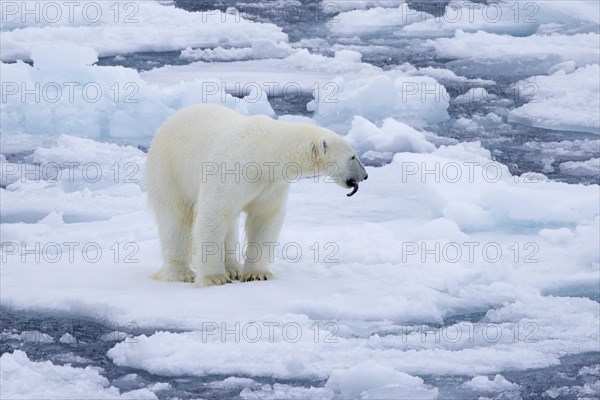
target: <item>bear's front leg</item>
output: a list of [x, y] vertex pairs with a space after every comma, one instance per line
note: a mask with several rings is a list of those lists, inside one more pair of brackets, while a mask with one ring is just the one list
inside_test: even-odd
[[231, 223], [223, 214], [215, 210], [198, 207], [197, 214], [194, 223], [193, 232], [195, 252], [192, 264], [192, 269], [196, 274], [195, 286], [202, 287], [231, 283], [231, 279], [225, 267], [224, 252], [224, 247], [227, 230]]
[[271, 191], [266, 195], [259, 199], [247, 209], [246, 232], [248, 243], [246, 248], [245, 261], [240, 281], [244, 282], [259, 280], [271, 280], [275, 278], [269, 270], [274, 247], [276, 245], [283, 222], [285, 213], [285, 204], [287, 197], [288, 185], [281, 190], [277, 191]]

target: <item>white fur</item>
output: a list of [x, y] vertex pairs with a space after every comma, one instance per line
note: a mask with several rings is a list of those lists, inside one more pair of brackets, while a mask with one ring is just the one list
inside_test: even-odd
[[[195, 282], [198, 287], [221, 284], [240, 278], [244, 280], [270, 280], [268, 243], [276, 243], [283, 221], [290, 182], [300, 169], [303, 176], [330, 175], [344, 188], [348, 179], [358, 182], [366, 179], [366, 172], [354, 152], [344, 140], [333, 132], [312, 125], [278, 122], [266, 116], [247, 117], [221, 106], [202, 104], [179, 111], [161, 126], [151, 144], [146, 165], [148, 198], [158, 224], [164, 260], [164, 266], [154, 277], [161, 280]], [[247, 212], [246, 233], [248, 242], [260, 247], [262, 257], [247, 257], [242, 268], [234, 251], [241, 248], [238, 235], [238, 218], [242, 212]]]

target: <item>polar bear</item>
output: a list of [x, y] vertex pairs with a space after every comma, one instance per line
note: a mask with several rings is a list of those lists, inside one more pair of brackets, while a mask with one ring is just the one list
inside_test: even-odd
[[[269, 267], [273, 244], [277, 241], [283, 220], [290, 183], [302, 177], [327, 176], [342, 187], [353, 189], [349, 196], [358, 191], [358, 184], [368, 177], [364, 167], [354, 151], [340, 136], [330, 130], [307, 124], [281, 122], [264, 115], [245, 116], [220, 105], [200, 104], [181, 110], [168, 119], [158, 130], [150, 146], [146, 163], [146, 183], [149, 202], [157, 222], [165, 265], [153, 277], [159, 280], [193, 282], [199, 287], [225, 284], [234, 279], [245, 281], [273, 279]], [[242, 212], [247, 213], [245, 228], [248, 244], [244, 261], [239, 257], [238, 219]]]

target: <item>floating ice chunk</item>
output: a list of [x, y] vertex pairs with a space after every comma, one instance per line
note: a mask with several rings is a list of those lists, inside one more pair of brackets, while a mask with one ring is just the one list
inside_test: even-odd
[[30, 361], [25, 352], [16, 349], [13, 353], [4, 353], [0, 358], [2, 369], [0, 376], [0, 393], [2, 398], [15, 398], [30, 399], [34, 398], [55, 399], [80, 399], [84, 398], [105, 399], [158, 399], [150, 390], [143, 389], [121, 394], [117, 388], [109, 385], [109, 381], [95, 370], [89, 367], [83, 368], [55, 365], [51, 361], [38, 362]]
[[577, 65], [574, 61], [570, 60], [555, 65], [548, 70], [548, 75], [552, 75], [560, 71], [562, 71], [566, 74], [568, 74], [572, 73], [577, 69]]
[[343, 62], [354, 63], [360, 63], [362, 60], [362, 54], [359, 52], [351, 50], [339, 50], [335, 52], [335, 58]]
[[144, 153], [139, 149], [132, 146], [101, 142], [95, 141], [91, 139], [67, 135], [55, 136], [55, 144], [48, 147], [39, 147], [33, 152], [32, 161], [41, 164], [53, 162], [61, 164], [69, 162], [84, 164], [93, 162], [107, 167], [115, 163], [129, 161], [134, 162], [140, 165], [144, 163], [145, 159]]
[[553, 243], [561, 243], [575, 236], [574, 232], [570, 229], [565, 227], [564, 228], [552, 229], [543, 229], [539, 231], [539, 236]]
[[[572, 276], [574, 264], [581, 265], [575, 258], [565, 266], [563, 258], [550, 269], [539, 264], [531, 264], [526, 268], [509, 266], [515, 264], [511, 256], [506, 265], [478, 265], [474, 262], [447, 265], [448, 271], [434, 263], [419, 265], [413, 272], [410, 264], [403, 264], [407, 272], [401, 277], [390, 276], [375, 278], [372, 289], [381, 294], [378, 305], [370, 302], [370, 308], [384, 306], [387, 315], [393, 315], [392, 307], [414, 308], [417, 303], [394, 302], [391, 297], [393, 292], [382, 292], [382, 288], [393, 287], [402, 279], [409, 297], [421, 297], [420, 303], [433, 301], [445, 304], [450, 298], [466, 307], [475, 300], [478, 304], [503, 303], [508, 290], [512, 295], [513, 301], [487, 313], [485, 322], [473, 325], [466, 331], [464, 321], [440, 334], [445, 335], [452, 333], [453, 340], [432, 334], [425, 338], [416, 332], [407, 336], [368, 337], [358, 329], [350, 338], [337, 337], [336, 343], [315, 342], [313, 333], [301, 336], [294, 342], [283, 340], [268, 341], [267, 335], [257, 338], [242, 335], [245, 323], [241, 323], [239, 338], [230, 330], [226, 339], [217, 332], [213, 335], [200, 332], [173, 333], [159, 332], [150, 336], [137, 336], [135, 342], [117, 344], [107, 354], [116, 364], [141, 369], [163, 376], [183, 374], [202, 376], [208, 373], [231, 374], [251, 374], [255, 376], [329, 377], [328, 388], [341, 394], [345, 399], [358, 397], [344, 395], [343, 391], [361, 394], [364, 390], [401, 390], [405, 383], [427, 390], [417, 378], [405, 374], [466, 375], [474, 376], [495, 373], [508, 369], [520, 370], [559, 364], [561, 356], [597, 349], [598, 331], [598, 307], [595, 301], [589, 299], [535, 295], [537, 290], [522, 289], [535, 280], [539, 283], [545, 279], [539, 275], [543, 269], [551, 274], [555, 267]], [[350, 304], [352, 295], [331, 290], [331, 284], [325, 284], [323, 296], [329, 296], [329, 300], [314, 299], [315, 306], [326, 316], [342, 307], [354, 308], [350, 318], [356, 320], [356, 304]], [[355, 268], [348, 264], [341, 268], [342, 288], [365, 275], [364, 264]], [[303, 364], [305, 368], [301, 371], [290, 370], [289, 363]], [[425, 271], [436, 274], [435, 279], [420, 280]], [[569, 330], [560, 329], [564, 320], [569, 322]], [[299, 314], [287, 314], [283, 319], [288, 321]], [[597, 271], [590, 270], [585, 279], [591, 279]], [[369, 290], [363, 285], [355, 294]], [[225, 298], [226, 294], [215, 293], [216, 298]], [[589, 246], [593, 241], [587, 240], [581, 246]], [[514, 328], [517, 323], [521, 330], [517, 333]], [[390, 266], [390, 272], [400, 265]], [[418, 306], [420, 316], [425, 311]], [[415, 321], [410, 319], [397, 319], [401, 321]], [[302, 330], [309, 326], [301, 323]], [[364, 360], [373, 360], [365, 365]], [[204, 357], [193, 356], [199, 353]]]
[[568, 175], [579, 176], [596, 176], [600, 175], [600, 158], [593, 158], [586, 161], [570, 161], [561, 163], [559, 167], [561, 172]]
[[454, 125], [458, 127], [467, 131], [476, 131], [481, 128], [480, 127], [476, 122], [471, 119], [463, 117], [460, 117], [453, 121]]
[[297, 49], [305, 49], [319, 52], [324, 53], [332, 48], [331, 44], [325, 39], [321, 38], [304, 38], [297, 41], [290, 43], [290, 46]]
[[51, 357], [51, 361], [55, 363], [65, 364], [67, 363], [88, 365], [93, 364], [93, 361], [89, 359], [75, 354], [71, 352], [61, 353], [55, 355]]
[[[477, 142], [438, 147], [434, 152], [426, 154], [397, 153], [392, 164], [398, 167], [404, 183], [418, 183], [424, 185], [428, 194], [427, 200], [436, 216], [444, 216], [455, 221], [461, 229], [469, 229], [481, 230], [500, 225], [561, 222], [566, 223], [576, 223], [597, 213], [597, 186], [573, 186], [555, 182], [537, 181], [528, 177], [513, 177], [506, 166], [492, 160], [489, 152]], [[577, 196], [564, 194], [575, 188], [580, 191]], [[561, 200], [553, 202], [542, 201], [550, 197]]]
[[495, 82], [491, 80], [482, 79], [480, 78], [470, 79], [463, 76], [459, 76], [454, 72], [448, 69], [437, 68], [429, 67], [420, 68], [413, 73], [409, 72], [409, 74], [429, 76], [439, 81], [447, 81], [461, 83], [469, 83], [484, 84], [493, 85]]
[[73, 344], [77, 343], [77, 339], [67, 332], [68, 333], [65, 333], [60, 337], [59, 342], [65, 344]]
[[20, 340], [21, 338], [20, 334], [18, 334], [16, 330], [12, 329], [13, 330], [3, 330], [0, 334], [0, 340], [4, 341], [11, 340]]
[[547, 142], [534, 141], [524, 142], [523, 147], [530, 151], [534, 151], [539, 153], [543, 159], [552, 164], [556, 159], [564, 158], [569, 159], [577, 158], [582, 159], [589, 158], [587, 159], [594, 158], [597, 154], [597, 150], [600, 146], [600, 140], [583, 139], [576, 139], [574, 140], [553, 141]]
[[[153, 86], [142, 80], [136, 70], [119, 67], [103, 67], [82, 65], [89, 59], [86, 55], [93, 50], [82, 48], [84, 56], [66, 56], [66, 61], [56, 64], [49, 60], [50, 54], [46, 52], [40, 53], [36, 60], [42, 63], [33, 67], [21, 62], [10, 64], [0, 64], [4, 81], [3, 86], [3, 106], [0, 110], [2, 136], [22, 133], [54, 135], [63, 133], [73, 135], [100, 138], [107, 140], [127, 140], [146, 144], [163, 121], [178, 109], [194, 104], [204, 102], [219, 103], [244, 113], [274, 114], [266, 95], [257, 90], [241, 94], [247, 97], [240, 100], [224, 92], [225, 85], [218, 80], [201, 81], [197, 80], [183, 84], [178, 83], [165, 87]], [[71, 46], [68, 51], [77, 52]]]
[[380, 166], [385, 165], [391, 162], [395, 153], [389, 152], [381, 152], [369, 150], [364, 153], [360, 157], [364, 164], [370, 166]]
[[48, 147], [54, 145], [56, 142], [56, 136], [44, 135], [46, 136], [39, 136], [27, 134], [13, 134], [11, 135], [2, 135], [0, 138], [0, 144], [3, 153], [7, 154], [10, 153], [23, 153], [25, 154], [33, 151], [39, 147]]
[[519, 390], [520, 386], [518, 384], [512, 383], [507, 380], [502, 375], [498, 374], [492, 380], [485, 376], [475, 376], [472, 380], [465, 383], [464, 386], [477, 391], [488, 393], [499, 393], [509, 391], [514, 391]]
[[495, 3], [485, 4], [465, 2], [451, 2], [445, 6], [445, 11], [442, 16], [425, 18], [405, 26], [396, 32], [396, 35], [403, 36], [430, 37], [453, 36], [456, 30], [467, 32], [482, 31], [499, 34], [509, 34], [515, 36], [528, 36], [536, 32], [539, 26], [539, 22], [533, 19], [519, 18], [515, 16], [514, 3]]
[[600, 377], [600, 364], [596, 364], [598, 365], [590, 366], [586, 366], [581, 368], [578, 373], [579, 376], [596, 376]]
[[240, 392], [239, 396], [244, 399], [261, 400], [266, 400], [287, 399], [296, 400], [313, 399], [328, 400], [333, 398], [333, 394], [332, 391], [326, 388], [304, 387], [293, 386], [285, 384], [274, 384], [272, 385], [266, 384], [254, 389], [246, 387]]
[[254, 59], [277, 58], [284, 58], [290, 55], [294, 51], [287, 42], [276, 42], [266, 39], [260, 39], [253, 42], [251, 47], [243, 48], [224, 48], [220, 46], [213, 49], [193, 49], [189, 47], [183, 50], [180, 57], [187, 60], [196, 61], [230, 61]]
[[50, 213], [45, 217], [41, 220], [38, 222], [41, 224], [47, 225], [48, 227], [55, 228], [63, 224], [64, 224], [63, 216], [61, 212], [57, 212], [53, 211]]
[[31, 52], [31, 58], [36, 68], [45, 70], [56, 69], [65, 69], [78, 68], [92, 65], [98, 61], [98, 53], [92, 48], [66, 44], [46, 44], [42, 46], [34, 47]]
[[217, 388], [221, 389], [226, 388], [226, 389], [250, 387], [254, 388], [260, 386], [260, 384], [254, 380], [249, 378], [234, 377], [230, 377], [220, 381], [216, 381], [208, 383], [207, 386], [213, 388]]
[[518, 3], [510, 3], [519, 7], [524, 14], [520, 14], [530, 20], [538, 20], [541, 24], [537, 32], [541, 33], [562, 32], [567, 33], [590, 32], [597, 32], [598, 26], [600, 22], [600, 3], [595, 1], [579, 0], [563, 0], [543, 1], [532, 3], [525, 0], [519, 0]]
[[488, 93], [485, 88], [478, 87], [476, 88], [471, 88], [465, 93], [456, 97], [454, 100], [454, 102], [463, 104], [484, 101], [489, 101], [497, 99], [496, 95]]
[[20, 336], [20, 340], [24, 342], [41, 343], [53, 343], [55, 338], [45, 333], [35, 330], [28, 330], [21, 332]]
[[[3, 36], [2, 50], [0, 57], [1, 61], [30, 60], [31, 49], [40, 46], [66, 43], [94, 48], [101, 57], [144, 51], [163, 51], [182, 50], [188, 47], [249, 47], [258, 41], [287, 42], [287, 36], [280, 27], [269, 23], [253, 23], [236, 14], [229, 14], [216, 10], [193, 12], [170, 6], [164, 6], [154, 1], [140, 1], [125, 3], [113, 3], [87, 1], [73, 5], [61, 2], [46, 2], [37, 2], [32, 6], [38, 8], [37, 19], [36, 13], [24, 14], [17, 2], [15, 13], [10, 9], [7, 22], [2, 26]], [[49, 18], [39, 18], [44, 7], [48, 7], [48, 3], [52, 3], [53, 12], [58, 13], [59, 19], [49, 24]], [[85, 16], [88, 11], [92, 16]]]
[[251, 48], [253, 52], [252, 58], [283, 58], [291, 54], [293, 50], [286, 41], [275, 42], [271, 40], [264, 39], [260, 39], [253, 42]]
[[535, 35], [527, 37], [515, 37], [507, 35], [500, 35], [481, 31], [473, 33], [457, 30], [453, 38], [441, 38], [428, 41], [429, 45], [433, 46], [438, 56], [446, 58], [491, 59], [501, 60], [506, 57], [529, 58], [539, 56], [547, 58], [553, 55], [564, 61], [572, 60], [579, 66], [597, 63], [600, 56], [600, 49], [597, 45], [600, 35], [593, 33], [570, 35], [553, 34], [549, 35]]
[[366, 9], [374, 7], [383, 7], [394, 8], [399, 6], [406, 1], [404, 0], [337, 0], [332, 3], [323, 3], [323, 9], [331, 11], [341, 11], [341, 12], [353, 10], [359, 10]]
[[121, 341], [128, 338], [129, 335], [127, 333], [120, 331], [112, 331], [114, 332], [107, 333], [100, 336], [99, 340], [104, 341]]
[[252, 58], [253, 52], [251, 48], [230, 48], [226, 49], [220, 46], [213, 49], [193, 49], [189, 47], [181, 51], [180, 58], [187, 60], [194, 61], [232, 61], [248, 59]]
[[[173, 86], [184, 82], [186, 88], [200, 76], [208, 76], [218, 81], [223, 85], [216, 88], [237, 96], [246, 96], [251, 88], [259, 87], [271, 97], [292, 96], [304, 94], [310, 95], [314, 93], [321, 101], [335, 101], [337, 92], [335, 77], [342, 76], [352, 79], [363, 76], [371, 76], [383, 73], [382, 69], [367, 63], [354, 62], [359, 58], [356, 54], [341, 53], [339, 57], [328, 57], [316, 54], [311, 54], [307, 49], [299, 49], [284, 59], [268, 59], [216, 63], [198, 62], [181, 66], [168, 66], [141, 73], [142, 78], [149, 82], [165, 86]], [[218, 90], [214, 91], [219, 94]]]
[[[125, 182], [129, 184], [120, 187], [139, 191], [144, 185], [145, 154], [141, 150], [132, 146], [124, 146], [113, 143], [99, 142], [87, 138], [65, 135], [59, 135], [54, 146], [37, 148], [31, 156], [33, 164], [41, 165], [40, 170], [33, 176], [25, 172], [32, 169], [29, 164], [22, 165], [18, 163], [19, 168], [11, 173], [7, 178], [17, 177], [25, 181], [28, 176], [33, 180], [44, 180], [57, 183], [68, 192], [85, 189], [93, 191], [102, 190], [112, 186], [117, 182]], [[61, 225], [64, 215], [53, 212], [39, 222], [51, 226]], [[19, 185], [12, 185], [15, 190]]]
[[426, 386], [421, 378], [415, 377], [405, 373], [397, 371], [390, 367], [369, 361], [370, 362], [364, 362], [347, 369], [336, 369], [332, 371], [325, 387], [332, 389], [336, 393], [340, 394], [344, 398], [363, 398], [392, 399], [399, 398], [422, 399], [435, 399], [437, 396], [437, 389], [431, 389]]
[[[555, 54], [546, 55], [540, 54], [535, 54], [530, 56], [525, 54], [514, 55], [510, 55], [500, 58], [496, 57], [486, 58], [477, 57], [474, 52], [474, 58], [467, 58], [454, 60], [447, 63], [446, 67], [455, 71], [459, 74], [471, 78], [484, 77], [498, 81], [502, 81], [507, 75], [515, 79], [524, 79], [533, 75], [547, 74], [548, 69], [557, 64], [563, 61], [563, 58]], [[509, 102], [510, 99], [503, 99]]]
[[172, 387], [169, 383], [163, 382], [158, 382], [148, 386], [147, 389], [153, 392], [156, 392], [171, 389]]
[[[159, 100], [160, 94], [142, 81], [134, 70], [115, 67], [83, 67], [71, 70], [65, 75], [62, 68], [47, 70], [43, 70], [21, 63], [0, 65], [6, 78], [11, 84], [9, 90], [5, 91], [6, 100], [1, 111], [3, 121], [2, 128], [3, 134], [13, 134], [21, 132], [44, 134], [71, 133], [81, 136], [96, 137], [149, 135], [169, 113], [169, 108]], [[119, 118], [119, 125], [115, 120], [120, 115], [127, 117]], [[115, 88], [115, 84], [119, 86], [118, 91], [110, 90]], [[26, 95], [27, 90], [33, 94]]]
[[274, 116], [275, 113], [269, 102], [267, 93], [261, 89], [253, 86], [248, 94], [239, 101], [235, 107], [236, 111], [246, 115], [263, 115]]
[[554, 387], [546, 390], [543, 394], [548, 397], [552, 399], [560, 398], [558, 396], [572, 397], [576, 396], [580, 387], [572, 386], [564, 386], [560, 387]]
[[426, 139], [423, 133], [403, 123], [390, 118], [384, 120], [380, 128], [363, 117], [357, 116], [352, 121], [352, 127], [346, 138], [358, 152], [365, 152], [369, 150], [374, 150], [380, 152], [389, 152], [393, 153], [402, 152], [417, 152], [415, 153], [430, 152], [435, 150], [435, 146]]
[[379, 122], [388, 117], [395, 118], [402, 122], [418, 128], [443, 121], [449, 118], [447, 111], [448, 103], [448, 96], [444, 87], [430, 77], [399, 77], [395, 79], [384, 75], [347, 81], [341, 80], [337, 83], [339, 90], [335, 95], [335, 102], [322, 101], [317, 103], [313, 102], [308, 105], [315, 110], [314, 119], [319, 123], [341, 131], [347, 129], [355, 115], [359, 115], [373, 122]]
[[[600, 76], [600, 66], [596, 64], [580, 68], [570, 74], [558, 72], [550, 76], [535, 76], [519, 83], [519, 87], [526, 93], [522, 96], [529, 100], [528, 103], [511, 111], [508, 117], [509, 121], [548, 129], [587, 132], [600, 134], [600, 116], [597, 112], [600, 108], [600, 89], [598, 85], [598, 76]], [[534, 88], [533, 93], [530, 88]]]
[[158, 400], [158, 397], [154, 393], [154, 392], [146, 388], [143, 388], [121, 393], [121, 399], [132, 400], [151, 400], [155, 399]]
[[494, 2], [485, 4], [472, 2], [451, 2], [445, 6], [444, 12], [441, 16], [432, 17], [415, 22], [402, 28], [395, 34], [424, 37], [441, 36], [450, 36], [457, 30], [468, 32], [482, 31], [513, 36], [527, 36], [537, 33], [561, 32], [566, 33], [580, 33], [597, 32], [599, 8], [597, 2], [584, 1], [539, 1], [534, 3], [527, 1], [501, 2]]
[[343, 12], [338, 15], [331, 21], [327, 25], [332, 33], [340, 35], [382, 34], [384, 32], [393, 32], [399, 30], [402, 26], [420, 22], [427, 18], [428, 14], [412, 9], [405, 3], [401, 3], [398, 8], [388, 8], [378, 7], [365, 10], [361, 9]]
[[290, 69], [320, 71], [331, 73], [366, 72], [380, 72], [382, 70], [369, 64], [360, 62], [359, 52], [349, 50], [345, 51], [337, 51], [335, 57], [331, 58], [316, 54], [312, 54], [305, 49], [297, 51], [285, 59]]

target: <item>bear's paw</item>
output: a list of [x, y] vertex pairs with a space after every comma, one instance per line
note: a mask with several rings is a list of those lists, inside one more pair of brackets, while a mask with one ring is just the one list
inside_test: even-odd
[[225, 267], [228, 276], [230, 280], [239, 280], [241, 277], [241, 269], [239, 265], [230, 265], [226, 264]]
[[152, 275], [152, 279], [160, 281], [173, 282], [180, 282], [193, 283], [195, 280], [195, 275], [193, 271], [189, 270], [175, 270], [168, 268], [162, 268], [160, 271]]
[[205, 287], [223, 285], [229, 283], [233, 282], [232, 281], [227, 274], [217, 274], [213, 275], [208, 275], [204, 276], [200, 285], [197, 284], [201, 282], [196, 282], [197, 286]]
[[257, 272], [247, 272], [242, 274], [241, 279], [242, 282], [259, 281], [275, 280], [275, 276], [271, 273], [267, 271], [261, 271]]

